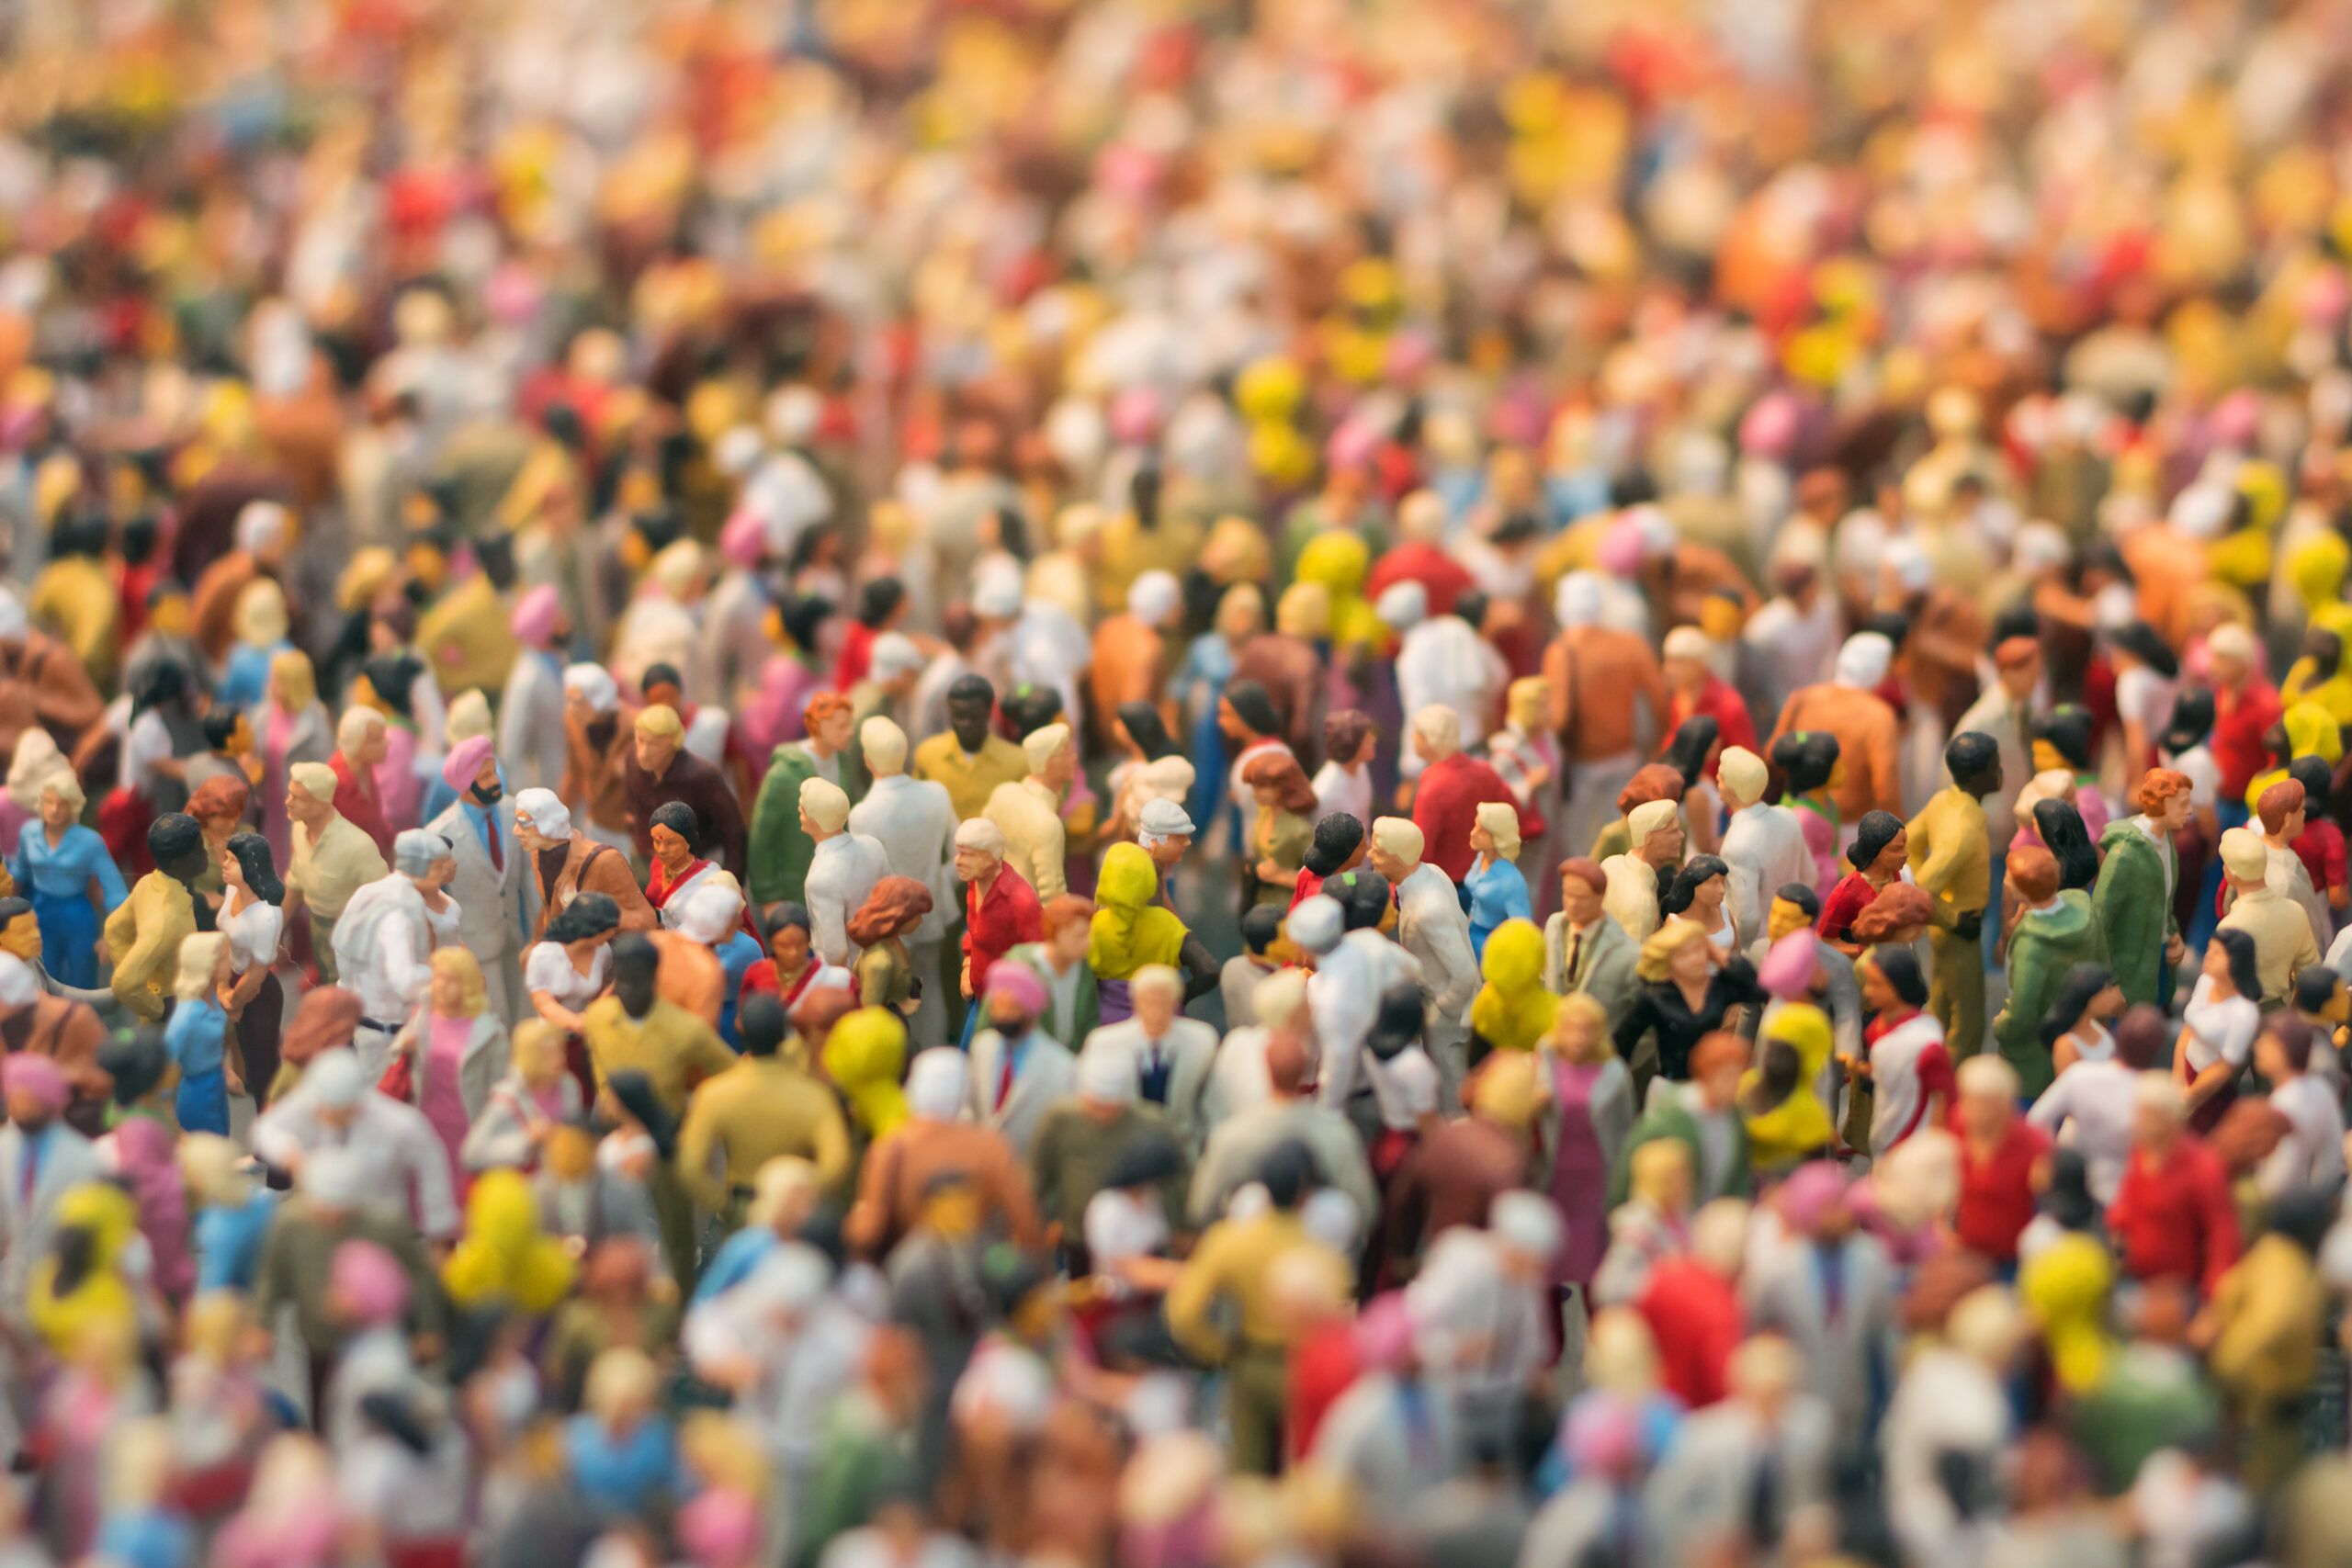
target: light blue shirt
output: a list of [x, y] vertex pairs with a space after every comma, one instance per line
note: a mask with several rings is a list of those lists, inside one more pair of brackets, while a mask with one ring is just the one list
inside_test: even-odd
[[84, 896], [88, 879], [94, 876], [99, 880], [106, 910], [110, 913], [125, 901], [129, 892], [120, 871], [98, 832], [80, 824], [70, 825], [57, 847], [51, 848], [44, 825], [37, 818], [23, 825], [11, 872], [19, 880], [51, 899]]
[[164, 1032], [164, 1043], [184, 1078], [198, 1077], [221, 1069], [226, 1013], [216, 999], [177, 1002]]

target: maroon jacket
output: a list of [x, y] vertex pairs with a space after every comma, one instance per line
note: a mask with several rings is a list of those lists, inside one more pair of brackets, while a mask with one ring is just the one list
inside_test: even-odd
[[1420, 778], [1414, 798], [1412, 819], [1424, 835], [1423, 860], [1437, 866], [1457, 885], [1467, 875], [1476, 857], [1468, 840], [1478, 806], [1489, 802], [1517, 803], [1510, 789], [1489, 764], [1461, 751], [1428, 765]]

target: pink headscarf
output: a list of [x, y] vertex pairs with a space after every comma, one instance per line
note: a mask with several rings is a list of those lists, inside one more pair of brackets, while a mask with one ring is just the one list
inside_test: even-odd
[[1784, 1220], [1793, 1231], [1810, 1235], [1835, 1206], [1845, 1200], [1848, 1185], [1844, 1171], [1827, 1161], [1812, 1161], [1798, 1167], [1778, 1190], [1778, 1202]]
[[70, 1087], [53, 1059], [35, 1052], [19, 1052], [7, 1055], [5, 1066], [0, 1068], [0, 1089], [10, 1095], [24, 1094], [33, 1098], [53, 1111], [62, 1111], [70, 1097]]
[[990, 965], [985, 989], [989, 997], [1002, 995], [1011, 997], [1034, 1017], [1043, 1011], [1047, 998], [1043, 982], [1024, 963], [1003, 962]]
[[1781, 1000], [1798, 1000], [1807, 998], [1817, 966], [1816, 938], [1810, 930], [1799, 930], [1789, 933], [1772, 944], [1758, 972], [1758, 982], [1767, 992]]
[[543, 584], [526, 591], [518, 600], [510, 618], [510, 630], [516, 639], [534, 648], [540, 647], [552, 636], [560, 615], [560, 604], [559, 591], [552, 585]]
[[343, 1242], [332, 1256], [329, 1280], [330, 1291], [358, 1326], [372, 1328], [394, 1324], [405, 1314], [410, 1293], [410, 1282], [403, 1268], [389, 1251], [371, 1242], [355, 1239]]

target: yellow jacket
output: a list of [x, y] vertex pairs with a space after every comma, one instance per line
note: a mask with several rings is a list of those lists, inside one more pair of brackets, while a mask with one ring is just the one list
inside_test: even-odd
[[114, 968], [110, 989], [126, 1009], [144, 1022], [160, 1023], [165, 1015], [168, 990], [175, 978], [178, 951], [183, 939], [197, 932], [192, 897], [185, 885], [157, 870], [139, 879], [127, 900], [106, 919], [103, 933]]
[[631, 1019], [616, 995], [594, 1001], [583, 1016], [583, 1033], [600, 1091], [614, 1072], [632, 1069], [645, 1073], [661, 1102], [674, 1113], [682, 1112], [695, 1084], [729, 1071], [738, 1060], [711, 1027], [697, 1015], [658, 997], [643, 1019]]
[[35, 624], [58, 636], [82, 662], [92, 681], [103, 689], [111, 690], [118, 664], [119, 596], [101, 566], [89, 558], [78, 556], [55, 559], [43, 569], [34, 584], [27, 608]]
[[[695, 1089], [678, 1140], [678, 1164], [682, 1179], [695, 1201], [711, 1213], [726, 1213], [733, 1190], [751, 1188], [761, 1167], [771, 1158], [789, 1156], [806, 1159], [815, 1166], [825, 1189], [839, 1190], [850, 1175], [851, 1147], [842, 1113], [832, 1096], [809, 1075], [774, 1057], [746, 1056]], [[714, 1153], [718, 1156], [719, 1172], [714, 1175]]]
[[1223, 1221], [1208, 1228], [1165, 1301], [1170, 1334], [1186, 1352], [1205, 1364], [1223, 1363], [1240, 1347], [1211, 1316], [1219, 1301], [1231, 1301], [1238, 1308], [1240, 1344], [1265, 1350], [1282, 1348], [1286, 1333], [1267, 1284], [1272, 1260], [1295, 1248], [1309, 1247], [1328, 1258], [1331, 1268], [1343, 1280], [1348, 1276], [1345, 1263], [1306, 1235], [1295, 1213], [1270, 1210], [1245, 1221]]
[[1027, 776], [1028, 763], [1022, 747], [991, 733], [978, 754], [967, 757], [952, 730], [925, 739], [914, 750], [911, 773], [915, 778], [939, 783], [947, 790], [959, 822], [983, 816], [995, 789], [1001, 784], [1019, 782]]
[[1953, 916], [1986, 909], [1990, 893], [1990, 861], [1987, 817], [1982, 804], [1954, 784], [1939, 791], [1907, 826], [1907, 864], [1914, 881], [1935, 899], [1935, 925], [1951, 930]]
[[2218, 1283], [2211, 1307], [2220, 1326], [2208, 1360], [2213, 1374], [2228, 1393], [2239, 1400], [2279, 1400], [2300, 1395], [2312, 1382], [2326, 1317], [2326, 1299], [2310, 1258], [2293, 1242], [2273, 1232], [2256, 1242]]
[[[510, 628], [511, 609], [484, 573], [475, 573], [419, 615], [415, 642], [428, 661], [437, 685], [446, 696], [472, 688], [501, 692], [521, 649]], [[437, 747], [439, 737], [425, 739]]]

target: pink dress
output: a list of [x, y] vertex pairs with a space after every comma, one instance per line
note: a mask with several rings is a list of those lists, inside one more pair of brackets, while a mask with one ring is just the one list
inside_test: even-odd
[[1607, 1217], [1608, 1163], [1590, 1113], [1594, 1087], [1606, 1066], [1577, 1065], [1547, 1054], [1538, 1059], [1551, 1063], [1553, 1097], [1558, 1118], [1558, 1146], [1554, 1152], [1548, 1191], [1566, 1223], [1566, 1236], [1552, 1267], [1552, 1284], [1589, 1285], [1610, 1242]]
[[417, 741], [414, 732], [399, 724], [386, 724], [387, 750], [385, 758], [374, 766], [373, 773], [379, 801], [388, 825], [396, 832], [420, 827], [419, 815], [423, 786], [415, 770]]
[[476, 1021], [469, 1017], [448, 1018], [428, 1013], [427, 1054], [420, 1108], [444, 1144], [458, 1200], [462, 1202], [469, 1185], [459, 1154], [470, 1125], [461, 1094], [460, 1069]]
[[1816, 869], [1815, 891], [1825, 896], [1837, 886], [1843, 874], [1838, 849], [1838, 829], [1833, 818], [1799, 800], [1792, 803], [1807, 847], [1815, 859]]
[[275, 864], [282, 870], [291, 863], [290, 821], [285, 806], [289, 776], [287, 752], [297, 716], [273, 703], [269, 705], [260, 745], [266, 765], [262, 793], [264, 833], [270, 845]]

